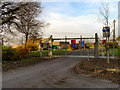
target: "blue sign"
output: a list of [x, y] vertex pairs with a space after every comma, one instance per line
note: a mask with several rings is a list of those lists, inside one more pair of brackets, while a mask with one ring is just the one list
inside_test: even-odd
[[105, 30], [107, 29], [103, 30], [103, 32], [109, 32], [111, 30]]
[[107, 30], [103, 30], [103, 32], [107, 32]]
[[72, 43], [71, 46], [73, 48], [75, 48], [75, 43]]
[[103, 37], [110, 37], [110, 27], [108, 25], [107, 27], [103, 27]]
[[[82, 41], [82, 47], [84, 47], [84, 41]], [[81, 46], [81, 42], [79, 40], [79, 46]]]
[[84, 41], [82, 41], [82, 47], [84, 47]]

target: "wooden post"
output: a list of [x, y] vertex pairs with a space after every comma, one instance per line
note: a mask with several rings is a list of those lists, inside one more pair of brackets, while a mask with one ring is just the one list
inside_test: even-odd
[[94, 54], [95, 58], [98, 58], [98, 36], [96, 32], [95, 35], [95, 45]]
[[42, 38], [40, 36], [40, 58], [42, 55]]
[[51, 59], [53, 53], [52, 52], [52, 41], [53, 43], [52, 34], [49, 38], [49, 55]]
[[113, 22], [114, 26], [113, 35], [113, 56], [114, 58], [114, 54], [115, 42], [115, 21], [116, 23], [115, 19]]

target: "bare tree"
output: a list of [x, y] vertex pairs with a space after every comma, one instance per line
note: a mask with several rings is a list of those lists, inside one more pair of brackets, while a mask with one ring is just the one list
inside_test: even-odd
[[13, 20], [18, 18], [16, 17], [17, 11], [18, 11], [22, 8], [24, 8], [22, 7], [28, 5], [26, 3], [22, 3], [10, 2], [5, 2], [5, 0], [1, 2], [1, 0], [0, 1], [0, 15], [1, 13], [0, 22], [0, 35], [1, 39], [0, 37], [1, 41], [7, 41], [5, 40], [10, 41], [11, 36], [15, 36], [15, 33], [12, 32], [14, 31], [12, 27], [13, 27], [11, 20], [12, 22]]
[[41, 8], [40, 3], [36, 2], [20, 2], [22, 3], [26, 3], [26, 7], [25, 5], [24, 8], [22, 8], [18, 11], [16, 15], [17, 19], [16, 19], [13, 21], [10, 22], [14, 23], [15, 27], [17, 30], [25, 35], [25, 40], [26, 38], [25, 43], [25, 49], [26, 47], [27, 41], [30, 34], [33, 34], [33, 32], [35, 32], [34, 34], [39, 33], [37, 32], [36, 32], [36, 28], [40, 27], [44, 27], [44, 26], [43, 22], [41, 22], [37, 20], [36, 19], [37, 16], [42, 12]]
[[1, 16], [0, 25], [2, 25], [6, 23], [9, 23], [11, 19], [12, 21], [15, 17], [16, 19], [16, 15], [15, 15], [17, 12], [18, 11], [25, 6], [26, 6], [26, 3], [19, 3], [11, 2], [7, 2], [3, 1], [0, 6], [1, 11], [0, 9], [1, 12]]
[[[44, 33], [42, 31], [42, 27], [43, 29], [46, 25], [45, 22], [40, 22], [42, 21], [37, 20], [37, 16], [42, 12], [42, 8], [40, 3], [38, 2], [17, 2], [19, 3], [13, 2], [3, 2], [0, 6], [2, 12], [0, 24], [0, 28], [1, 32], [6, 32], [10, 34], [10, 33], [13, 34], [14, 34], [15, 30], [16, 29], [18, 31], [21, 33], [23, 33], [25, 36], [25, 49], [26, 47], [27, 41], [29, 37], [32, 38], [37, 38], [40, 34]], [[13, 28], [14, 28], [15, 28], [14, 30]]]
[[104, 24], [106, 26], [110, 25], [109, 24], [109, 18], [110, 14], [109, 7], [109, 3], [102, 3], [101, 9], [100, 7], [99, 10], [99, 14], [98, 18], [100, 22]]
[[33, 39], [33, 45], [34, 43], [34, 42], [37, 38], [42, 36], [44, 32], [43, 30], [45, 25], [45, 23], [43, 21], [42, 23], [38, 20], [35, 21], [39, 23], [38, 24], [29, 34], [29, 38]]

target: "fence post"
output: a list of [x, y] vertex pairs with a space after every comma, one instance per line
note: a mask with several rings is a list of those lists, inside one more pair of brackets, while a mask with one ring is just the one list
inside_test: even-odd
[[53, 53], [52, 52], [52, 41], [53, 43], [52, 35], [50, 35], [49, 40], [49, 53], [48, 53], [51, 59]]
[[94, 54], [95, 58], [98, 58], [98, 36], [96, 32], [95, 35], [95, 43]]

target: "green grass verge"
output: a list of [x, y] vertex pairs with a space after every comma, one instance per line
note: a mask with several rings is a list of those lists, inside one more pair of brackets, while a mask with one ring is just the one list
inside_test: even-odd
[[[120, 56], [120, 48], [115, 48], [114, 51], [115, 56]], [[113, 49], [110, 49], [110, 52], [113, 53]]]
[[[65, 55], [65, 49], [61, 49], [63, 50], [53, 50], [53, 55]], [[29, 56], [40, 56], [40, 51], [31, 51], [29, 54]], [[42, 53], [43, 56], [48, 56], [48, 50], [43, 50]], [[71, 50], [67, 49], [67, 52]]]
[[[31, 51], [29, 54], [29, 56], [40, 56], [40, 51], [39, 50], [37, 51]], [[44, 56], [48, 56], [48, 50], [44, 50], [43, 52], [42, 50], [42, 55]]]

